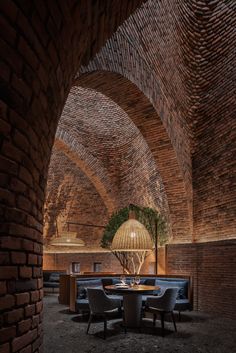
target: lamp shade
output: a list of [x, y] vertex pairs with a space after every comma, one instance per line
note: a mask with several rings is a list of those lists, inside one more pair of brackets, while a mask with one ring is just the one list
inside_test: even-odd
[[114, 251], [145, 251], [153, 249], [153, 242], [150, 235], [144, 225], [135, 219], [129, 219], [120, 226], [115, 235], [112, 242], [111, 249]]
[[83, 240], [76, 237], [78, 233], [74, 232], [62, 232], [60, 236], [52, 238], [51, 242], [50, 240], [50, 245], [57, 246], [61, 246], [76, 247], [85, 246], [85, 244]]

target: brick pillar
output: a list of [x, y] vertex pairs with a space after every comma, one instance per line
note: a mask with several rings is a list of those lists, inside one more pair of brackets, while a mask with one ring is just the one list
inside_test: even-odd
[[[0, 353], [28, 353], [41, 352], [42, 332], [42, 225], [43, 217], [42, 212], [48, 165], [57, 123], [76, 72], [82, 59], [86, 65], [91, 55], [95, 54], [117, 27], [142, 1], [129, 1], [129, 9], [125, 0], [121, 3], [118, 15], [115, 1], [113, 5], [116, 10], [112, 9], [110, 1], [98, 2], [85, 2], [74, 0], [42, 1], [19, 1], [9, 0], [0, 2], [0, 86], [1, 90], [0, 115], [0, 256]], [[107, 28], [107, 32], [101, 31], [99, 27]], [[87, 34], [94, 30], [95, 35]]]

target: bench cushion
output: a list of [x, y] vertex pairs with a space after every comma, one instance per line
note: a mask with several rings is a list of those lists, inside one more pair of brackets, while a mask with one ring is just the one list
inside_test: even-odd
[[78, 299], [86, 299], [87, 297], [87, 288], [102, 288], [102, 284], [101, 279], [94, 279], [92, 280], [81, 280], [77, 281], [77, 295]]
[[44, 282], [43, 284], [44, 288], [59, 288], [59, 283], [57, 282]]
[[177, 296], [177, 300], [182, 299], [187, 299], [188, 295], [188, 281], [186, 280], [181, 280], [157, 279], [156, 281], [156, 285], [160, 286], [162, 293], [165, 289], [170, 288], [179, 288], [178, 294]]
[[60, 274], [58, 273], [51, 273], [49, 277], [48, 283], [49, 282], [59, 282], [60, 278]]
[[192, 306], [188, 299], [177, 299], [176, 302], [174, 310], [181, 311], [188, 310], [192, 310]]

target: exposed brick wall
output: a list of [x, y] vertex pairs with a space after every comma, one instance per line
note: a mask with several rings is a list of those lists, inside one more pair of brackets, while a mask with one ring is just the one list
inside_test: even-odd
[[79, 2], [74, 0], [44, 1], [9, 1], [0, 1], [0, 19], [1, 23], [0, 42], [0, 54], [1, 58], [0, 75], [1, 80], [0, 127], [0, 213], [1, 220], [0, 235], [1, 258], [0, 265], [0, 298], [2, 312], [0, 334], [0, 343], [2, 352], [42, 352], [42, 325], [41, 321], [42, 301], [42, 229], [44, 196], [49, 158], [58, 120], [75, 74], [81, 62], [86, 63], [98, 50], [117, 27], [141, 2], [137, 1], [120, 1], [117, 7], [117, 1], [93, 1]]
[[46, 270], [60, 270], [69, 271], [71, 268], [71, 262], [80, 262], [80, 268], [81, 272], [89, 272], [93, 271], [93, 264], [96, 262], [100, 262], [102, 267], [101, 272], [111, 272], [122, 273], [122, 268], [120, 264], [113, 254], [105, 253], [75, 254], [66, 254], [44, 254], [43, 267]]
[[45, 213], [44, 236], [47, 240], [56, 235], [56, 220], [59, 233], [69, 230], [77, 232], [79, 238], [83, 240], [87, 247], [93, 246], [94, 247], [99, 246], [104, 228], [92, 227], [87, 227], [82, 225], [68, 224], [70, 222], [102, 226], [107, 224], [108, 220], [108, 215], [107, 210], [101, 198], [94, 187], [87, 178], [76, 165], [61, 152], [54, 149], [51, 159], [49, 169], [47, 189], [45, 205]]
[[[235, 0], [176, 2], [171, 0], [159, 1], [149, 0], [117, 33], [99, 54], [94, 62], [89, 62], [117, 27], [142, 1], [119, 1], [115, 0], [93, 1], [60, 0], [56, 1], [0, 1], [1, 30], [0, 34], [1, 118], [0, 122], [0, 210], [1, 223], [0, 232], [1, 261], [0, 276], [0, 297], [2, 312], [0, 335], [1, 348], [6, 352], [41, 352], [42, 328], [41, 318], [42, 304], [42, 237], [43, 207], [48, 164], [58, 120], [75, 76], [83, 63], [84, 67], [81, 73], [97, 70], [109, 70], [120, 74], [136, 84], [154, 106], [169, 136], [176, 155], [172, 165], [180, 164], [180, 181], [172, 186], [172, 197], [176, 186], [177, 194], [184, 197], [182, 218], [186, 221], [181, 239], [180, 227], [176, 227], [180, 240], [190, 241], [194, 224], [194, 238], [198, 241], [235, 237], [235, 131], [235, 52], [232, 48], [235, 38]], [[210, 243], [169, 247], [174, 250], [171, 271], [197, 271], [196, 299], [199, 309], [212, 311], [229, 316], [236, 312], [232, 308], [234, 289], [235, 246], [231, 240], [225, 243]], [[194, 199], [192, 216], [192, 176], [193, 180]], [[175, 207], [174, 226], [178, 214]], [[149, 133], [150, 126], [146, 131], [146, 137]], [[177, 171], [173, 167], [171, 175]], [[181, 182], [184, 189], [179, 189]]]
[[[69, 253], [64, 253], [44, 254], [43, 261], [43, 270], [57, 270], [70, 271], [72, 262], [79, 262], [81, 272], [89, 272], [93, 271], [93, 264], [96, 262], [100, 262], [102, 265], [102, 272], [111, 272], [122, 273], [123, 270], [120, 264], [114, 255], [106, 252], [102, 253], [81, 253], [77, 254]], [[155, 274], [155, 257], [154, 252], [150, 252], [147, 256], [143, 265], [141, 269], [140, 273], [145, 274]], [[165, 256], [165, 247], [158, 248], [158, 274], [164, 274], [165, 272], [166, 257]]]
[[189, 202], [189, 210], [191, 213], [192, 203], [192, 176], [191, 169], [192, 125], [187, 121], [188, 113], [188, 97], [186, 97], [186, 85], [183, 79], [186, 65], [184, 60], [191, 60], [191, 52], [187, 59], [185, 58], [179, 45], [181, 34], [186, 35], [185, 29], [179, 23], [180, 7], [186, 8], [180, 1], [180, 6], [177, 1], [167, 0], [163, 1], [149, 0], [140, 8], [123, 24], [89, 64], [87, 67], [82, 67], [78, 75], [89, 72], [98, 71], [108, 71], [121, 74], [136, 85], [150, 101], [161, 119], [176, 153], [177, 160], [180, 167], [181, 176], [183, 179]]
[[[149, 99], [161, 119], [174, 147], [184, 180], [188, 201], [188, 209], [191, 225], [190, 230], [180, 240], [185, 241], [192, 236], [195, 241], [216, 240], [220, 238], [235, 238], [236, 195], [230, 191], [235, 187], [235, 152], [236, 148], [235, 137], [235, 64], [235, 53], [231, 48], [236, 39], [236, 33], [230, 29], [235, 26], [235, 1], [192, 1], [187, 4], [183, 2], [150, 0], [123, 24], [87, 67], [81, 68], [78, 77], [82, 74], [95, 71], [100, 71], [100, 81], [102, 81], [101, 71], [119, 73], [134, 83]], [[193, 175], [194, 201], [192, 187], [192, 172]], [[97, 89], [103, 92], [104, 87]], [[212, 32], [213, 27], [218, 30]], [[191, 216], [194, 211], [194, 220]], [[193, 234], [193, 221], [195, 229]], [[182, 215], [186, 218], [186, 212]]]
[[[159, 210], [169, 220], [169, 210], [163, 184], [155, 163], [146, 142], [138, 130], [124, 111], [112, 101], [103, 95], [91, 90], [74, 87], [70, 93], [57, 129], [57, 139], [52, 152], [47, 189], [47, 197], [54, 197], [50, 203], [55, 216], [51, 221], [55, 224], [57, 205], [56, 195], [60, 192], [60, 210], [66, 208], [66, 204], [70, 203], [71, 193], [76, 196], [75, 190], [66, 190], [66, 185], [61, 186], [64, 176], [64, 170], [74, 170], [77, 176], [76, 183], [79, 184], [78, 173], [78, 167], [83, 170], [86, 175], [91, 181], [104, 201], [110, 215], [115, 211], [131, 203], [152, 207]], [[101, 209], [90, 200], [90, 205], [95, 217], [100, 218], [100, 224], [107, 224], [107, 218], [104, 219]], [[66, 167], [62, 154], [58, 154], [58, 149], [64, 152], [74, 163]], [[84, 223], [86, 223], [86, 215], [84, 215]], [[56, 174], [61, 175], [59, 179]], [[110, 123], [112, 115], [112, 124]]]
[[168, 215], [167, 202], [162, 181], [145, 140], [125, 112], [114, 102], [105, 96], [93, 90], [73, 87], [71, 91], [61, 117], [57, 132], [57, 137], [65, 142], [70, 149], [78, 154], [78, 158], [85, 160], [93, 172], [92, 174], [99, 178], [111, 195], [112, 199], [116, 202], [116, 209], [126, 206], [129, 203], [136, 203], [160, 209], [160, 210]]
[[[190, 242], [192, 239], [192, 217], [191, 208], [181, 172], [179, 166], [174, 149], [166, 131], [159, 117], [151, 104], [141, 91], [131, 82], [120, 75], [112, 73], [98, 71], [93, 73], [80, 76], [76, 83], [81, 86], [90, 87], [102, 92], [113, 100], [122, 107], [138, 128], [147, 142], [148, 146], [154, 157], [162, 179], [168, 201], [169, 211], [169, 217], [171, 228], [172, 242]], [[151, 193], [155, 193], [155, 184], [152, 184]]]
[[234, 298], [236, 294], [236, 244], [235, 240], [222, 241], [194, 244], [176, 244], [167, 246], [167, 265], [166, 272], [172, 274], [188, 274], [193, 276], [193, 285], [194, 291], [193, 296], [195, 309], [232, 318], [236, 318], [236, 307]]
[[205, 7], [202, 2], [194, 1], [194, 7], [188, 4], [186, 8], [179, 6], [180, 21], [191, 36], [186, 36], [183, 31], [180, 36], [180, 49], [186, 59], [191, 56], [191, 60], [185, 60], [186, 70], [184, 70], [184, 80], [187, 94], [189, 98], [188, 104], [189, 106], [187, 120], [191, 122], [193, 126], [194, 145], [193, 156], [193, 189], [194, 197], [193, 201], [194, 225], [194, 240], [199, 241], [210, 241], [220, 239], [235, 238], [236, 230], [235, 222], [236, 212], [236, 193], [234, 192], [236, 184], [236, 125], [235, 114], [236, 110], [235, 89], [236, 72], [234, 63], [236, 59], [236, 53], [232, 48], [232, 43], [236, 43], [236, 33], [230, 29], [236, 26], [236, 1], [218, 1], [207, 2]]
[[216, 120], [210, 121], [206, 125], [203, 121], [199, 138], [200, 142], [196, 148], [193, 158], [193, 171], [194, 181], [193, 185], [194, 191], [194, 240], [200, 241], [235, 238], [236, 234], [236, 166], [236, 122], [235, 115], [225, 114], [219, 113]]

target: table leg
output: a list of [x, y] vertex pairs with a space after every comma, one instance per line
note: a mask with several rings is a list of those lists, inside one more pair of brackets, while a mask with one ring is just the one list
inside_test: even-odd
[[124, 317], [125, 321], [125, 325], [128, 327], [140, 327], [141, 323], [141, 317], [142, 299], [142, 295], [130, 294], [125, 294], [123, 297]]

